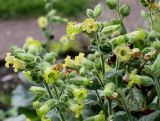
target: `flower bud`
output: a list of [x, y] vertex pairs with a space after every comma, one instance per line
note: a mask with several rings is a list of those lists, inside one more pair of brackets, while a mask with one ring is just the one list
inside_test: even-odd
[[38, 110], [41, 115], [45, 115], [46, 114], [53, 108], [57, 105], [57, 103], [54, 99], [50, 99], [46, 101], [39, 109], [40, 110]]
[[158, 40], [154, 41], [154, 43], [153, 41], [152, 46], [156, 51], [160, 52], [160, 41]]
[[103, 9], [102, 4], [99, 4], [95, 7], [94, 12], [96, 18], [101, 16], [103, 12]]
[[112, 82], [108, 83], [105, 85], [104, 91], [104, 95], [107, 97], [110, 97], [115, 90], [115, 88], [116, 88], [114, 83]]
[[38, 101], [34, 101], [32, 104], [35, 109], [38, 109], [41, 105], [42, 104]]
[[115, 9], [116, 8], [118, 4], [118, 0], [106, 0], [106, 1], [108, 8], [113, 9]]
[[82, 104], [71, 103], [69, 107], [70, 110], [74, 113], [75, 113], [75, 118], [79, 118], [83, 113], [84, 105]]
[[129, 15], [130, 13], [130, 7], [127, 5], [125, 4], [120, 7], [120, 12], [123, 17], [125, 17]]
[[46, 89], [41, 87], [33, 86], [29, 88], [31, 89], [30, 90], [33, 94], [40, 95], [44, 94], [46, 91]]
[[50, 53], [45, 54], [44, 59], [46, 62], [53, 63], [55, 61], [56, 55], [54, 52], [50, 52]]
[[153, 79], [147, 76], [140, 76], [140, 84], [144, 86], [150, 86], [154, 84], [154, 83]]
[[112, 32], [113, 32], [121, 27], [121, 25], [119, 24], [115, 25], [113, 25], [107, 26], [103, 28], [102, 33], [107, 34], [111, 33]]
[[17, 53], [16, 52], [15, 57], [25, 62], [33, 62], [35, 58], [32, 54], [26, 53]]
[[127, 38], [123, 35], [121, 35], [117, 37], [110, 40], [110, 43], [115, 47], [116, 47], [123, 44], [127, 41]]
[[89, 9], [87, 9], [86, 12], [87, 16], [91, 18], [94, 18], [94, 14], [93, 10]]
[[105, 121], [105, 115], [102, 111], [97, 115], [91, 116], [85, 119], [84, 121]]

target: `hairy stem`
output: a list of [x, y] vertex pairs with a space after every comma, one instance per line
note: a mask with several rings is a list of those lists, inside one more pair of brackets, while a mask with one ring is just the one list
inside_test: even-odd
[[158, 78], [154, 78], [155, 84], [154, 83], [157, 93], [158, 97], [158, 101], [160, 105], [160, 86], [158, 80]]

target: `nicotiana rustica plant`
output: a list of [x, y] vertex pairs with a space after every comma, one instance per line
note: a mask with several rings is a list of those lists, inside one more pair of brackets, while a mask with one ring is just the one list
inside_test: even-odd
[[[90, 42], [89, 49], [91, 53], [87, 55], [81, 53], [74, 57], [68, 56], [62, 61], [56, 60], [56, 54], [53, 52], [48, 52], [44, 50], [42, 43], [36, 40], [29, 39], [22, 48], [12, 47], [12, 53], [7, 53], [6, 60], [6, 67], [13, 65], [15, 72], [22, 71], [27, 78], [38, 85], [30, 87], [30, 91], [35, 94], [35, 98], [33, 105], [38, 115], [42, 121], [160, 121], [160, 41], [160, 35], [159, 30], [160, 26], [159, 19], [160, 15], [159, 11], [160, 9], [159, 2], [155, 0], [139, 0], [142, 6], [146, 7], [148, 11], [142, 12], [145, 17], [148, 21], [150, 28], [139, 28], [136, 30], [128, 33], [123, 20], [130, 14], [130, 7], [126, 4], [122, 4], [117, 0], [106, 0], [106, 6], [115, 11], [119, 17], [109, 21], [100, 22], [97, 20], [103, 13], [103, 7], [101, 3], [97, 5], [94, 9], [88, 9], [86, 11], [88, 18], [81, 23], [75, 22], [69, 22], [66, 31], [67, 35], [66, 37], [72, 41], [74, 41], [76, 35], [82, 33], [86, 35], [90, 38]], [[45, 18], [40, 18], [39, 22], [41, 28], [46, 27], [47, 23]]]

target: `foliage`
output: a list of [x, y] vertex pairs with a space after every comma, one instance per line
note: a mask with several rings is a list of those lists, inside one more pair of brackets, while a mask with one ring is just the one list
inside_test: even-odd
[[73, 58], [69, 55], [62, 61], [57, 60], [57, 51], [54, 52], [50, 50], [51, 35], [47, 28], [48, 26], [48, 21], [54, 21], [63, 22], [67, 19], [61, 18], [56, 16], [54, 11], [50, 11], [45, 17], [41, 17], [38, 21], [40, 27], [45, 34], [47, 39], [47, 43], [42, 43], [31, 38], [28, 39], [22, 48], [12, 47], [12, 53], [8, 53], [6, 59], [6, 67], [13, 65], [15, 71], [22, 71], [28, 80], [34, 81], [37, 85], [30, 88], [30, 90], [35, 96], [33, 103], [33, 105], [39, 118], [43, 121], [112, 121], [144, 121], [158, 121], [160, 117], [159, 113], [160, 107], [160, 52], [159, 54], [160, 46], [160, 41], [159, 26], [158, 20], [160, 8], [157, 1], [143, 0], [138, 1], [150, 10], [143, 13], [150, 25], [150, 29], [140, 28], [132, 32], [128, 32], [124, 24], [124, 20], [130, 13], [130, 8], [127, 4], [122, 4], [117, 0], [107, 0], [107, 7], [116, 11], [119, 17], [109, 21], [99, 22], [98, 19], [103, 13], [103, 7], [100, 2], [94, 9], [88, 9], [86, 11], [88, 18], [81, 23], [73, 22], [69, 22], [67, 26], [67, 35], [64, 37], [73, 42], [76, 37], [75, 36], [82, 33], [86, 35], [90, 38], [90, 43], [89, 48], [91, 52], [90, 54], [85, 56], [85, 54], [81, 53]]

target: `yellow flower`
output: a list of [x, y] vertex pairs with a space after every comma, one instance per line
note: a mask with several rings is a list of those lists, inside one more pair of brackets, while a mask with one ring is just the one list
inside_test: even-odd
[[81, 29], [81, 25], [79, 24], [77, 24], [73, 22], [69, 22], [67, 25], [66, 30], [66, 32], [68, 36], [71, 40], [74, 40], [75, 39], [75, 35], [79, 34], [82, 30]]
[[83, 88], [79, 88], [81, 89], [74, 88], [73, 93], [77, 101], [80, 102], [84, 101], [87, 97], [87, 90]]
[[137, 84], [141, 82], [140, 77], [138, 74], [137, 76], [135, 71], [132, 71], [130, 75], [130, 80], [128, 84], [129, 87], [131, 87], [135, 84]]
[[84, 58], [84, 53], [79, 53], [79, 55], [75, 57], [74, 65], [75, 63], [75, 65], [79, 65], [83, 64], [86, 60], [85, 56]]
[[129, 47], [123, 46], [119, 46], [115, 49], [115, 53], [117, 57], [117, 58], [120, 62], [124, 62], [128, 61], [131, 57], [131, 49]]
[[63, 65], [64, 68], [68, 67], [73, 66], [73, 60], [71, 60], [71, 56], [67, 56], [64, 60], [65, 60], [65, 63]]
[[84, 104], [79, 104], [73, 103], [75, 104], [72, 103], [69, 108], [74, 114], [75, 112], [75, 118], [78, 118], [83, 114]]
[[46, 28], [48, 24], [48, 21], [46, 17], [44, 16], [42, 16], [38, 18], [38, 24], [40, 28]]
[[94, 19], [90, 18], [89, 18], [85, 20], [82, 25], [82, 30], [87, 32], [88, 33], [94, 32], [98, 29], [98, 25], [96, 21]]
[[5, 59], [6, 63], [5, 65], [7, 69], [8, 68], [9, 68], [10, 63], [12, 65], [13, 65], [15, 73], [16, 71], [17, 73], [19, 69], [25, 69], [26, 67], [26, 66], [25, 62], [18, 59], [13, 56], [11, 56], [11, 53], [7, 53], [7, 55]]
[[29, 71], [23, 71], [23, 73], [28, 80], [32, 80], [31, 72]]
[[53, 84], [56, 80], [57, 82], [57, 80], [59, 77], [59, 71], [53, 69], [49, 67], [46, 69], [45, 70], [43, 75], [45, 80], [48, 84]]
[[34, 54], [38, 53], [41, 49], [41, 42], [39, 40], [35, 40], [31, 37], [28, 37], [26, 40], [26, 41], [23, 47], [26, 51]]
[[13, 58], [13, 63], [14, 71], [17, 72], [18, 72], [19, 69], [25, 69], [26, 67], [26, 66], [25, 62], [20, 60], [16, 58]]
[[7, 62], [5, 64], [6, 68], [9, 68], [9, 65], [12, 64], [13, 64], [13, 58], [15, 57], [11, 56], [11, 53], [7, 53], [6, 56], [5, 61]]

